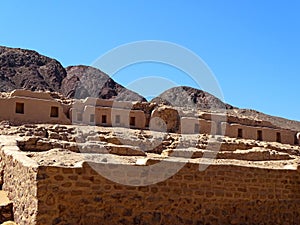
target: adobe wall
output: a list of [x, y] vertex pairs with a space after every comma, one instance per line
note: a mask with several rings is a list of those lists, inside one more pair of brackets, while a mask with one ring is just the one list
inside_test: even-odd
[[248, 126], [254, 126], [267, 127], [274, 128], [275, 126], [271, 123], [267, 121], [255, 120], [250, 119], [246, 118], [240, 118], [228, 115], [225, 116], [223, 115], [225, 112], [222, 114], [218, 113], [220, 114], [203, 113], [201, 114], [201, 118], [207, 120], [213, 120], [223, 122], [227, 121], [229, 123], [240, 124]]
[[102, 99], [90, 97], [88, 97], [82, 101], [78, 101], [77, 99], [76, 104], [81, 105], [82, 105], [81, 108], [84, 108], [84, 106], [89, 105], [96, 107], [100, 106], [101, 107], [111, 107], [109, 108], [115, 107], [113, 108], [131, 109], [132, 107], [136, 102], [122, 101], [116, 101], [108, 99]]
[[12, 91], [10, 95], [12, 97], [23, 97], [34, 98], [48, 100], [53, 100], [53, 99], [49, 93], [45, 92], [35, 92], [28, 90], [18, 89], [13, 91]]
[[[51, 97], [49, 93], [43, 92], [34, 92], [26, 90], [14, 90], [9, 96], [4, 98], [0, 98], [0, 120], [8, 120], [14, 124], [33, 123], [45, 123], [66, 124], [70, 124], [70, 121], [67, 117], [66, 113], [69, 107], [55, 100]], [[58, 107], [58, 115], [51, 116], [51, 107]], [[18, 103], [23, 104], [22, 112], [17, 112], [16, 110], [17, 106], [15, 105]]]
[[183, 117], [182, 116], [180, 125], [181, 125], [180, 129], [181, 133], [186, 134], [193, 134], [197, 133], [206, 134], [210, 134], [215, 133], [216, 126], [214, 121], [207, 120], [189, 117]]
[[[258, 138], [257, 132], [260, 131], [262, 132], [262, 139], [263, 141], [274, 142], [279, 142], [281, 143], [294, 145], [295, 144], [295, 140], [296, 132], [294, 132], [289, 130], [281, 129], [275, 129], [264, 127], [255, 127], [247, 126], [239, 124], [231, 124], [223, 122], [222, 125], [223, 130], [225, 130], [225, 136], [237, 138], [235, 137], [238, 137], [238, 129], [242, 129], [242, 136], [241, 138], [257, 140]], [[277, 140], [277, 133], [280, 133], [280, 140]]]
[[[64, 109], [60, 103], [54, 100], [33, 99], [26, 97], [19, 97], [15, 96], [15, 97], [4, 99], [0, 99], [0, 120], [8, 120], [15, 124], [30, 123], [51, 123], [66, 124], [70, 124], [70, 121], [64, 113]], [[16, 103], [24, 103], [24, 113], [16, 113]], [[58, 107], [58, 117], [50, 117], [51, 106]]]
[[[163, 182], [153, 185], [142, 187], [136, 187], [120, 185], [104, 178], [95, 172], [86, 162], [81, 168], [39, 167], [38, 174], [39, 179], [37, 183], [38, 189], [39, 213], [37, 217], [37, 224], [171, 224], [292, 224], [300, 222], [300, 173], [295, 170], [279, 170], [251, 168], [229, 165], [213, 165], [203, 172], [199, 172], [197, 164], [187, 164], [177, 174]], [[120, 177], [133, 176], [126, 173], [126, 167], [102, 164]]]
[[[70, 110], [71, 118], [72, 122], [77, 123], [96, 125], [109, 126], [129, 127], [143, 129], [146, 127], [146, 120], [144, 112], [140, 110], [134, 110], [118, 108], [102, 107], [96, 107], [88, 105], [85, 105], [84, 108], [79, 107], [79, 108], [75, 107]], [[134, 124], [130, 124], [130, 117], [136, 118], [134, 120]], [[106, 118], [106, 123], [103, 122], [103, 116], [107, 117]], [[77, 117], [79, 113], [81, 118], [82, 116], [82, 121]], [[116, 116], [119, 116], [119, 122], [116, 121]], [[91, 114], [95, 118], [91, 121]]]

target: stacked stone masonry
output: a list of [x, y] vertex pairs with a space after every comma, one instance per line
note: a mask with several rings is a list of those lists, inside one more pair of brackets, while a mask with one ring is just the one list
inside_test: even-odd
[[[105, 178], [92, 168], [90, 164], [85, 162], [78, 167], [38, 166], [21, 152], [2, 146], [1, 153], [1, 162], [5, 162], [4, 171], [4, 190], [9, 192], [14, 205], [15, 220], [19, 225], [36, 224], [40, 225], [61, 224], [195, 224], [297, 224], [300, 220], [300, 172], [295, 169], [269, 169], [230, 165], [212, 165], [205, 170], [201, 172], [197, 163], [188, 163], [176, 174], [162, 182], [145, 186], [128, 186], [116, 183]], [[110, 171], [120, 177], [128, 177], [136, 185], [136, 180], [147, 179], [147, 174], [142, 174], [139, 179], [126, 172], [129, 165], [117, 165], [106, 163], [100, 163], [97, 168]], [[158, 162], [156, 161], [149, 161], [148, 166]], [[169, 162], [171, 166], [165, 166], [170, 169], [175, 162]], [[160, 174], [165, 171], [153, 171]]]

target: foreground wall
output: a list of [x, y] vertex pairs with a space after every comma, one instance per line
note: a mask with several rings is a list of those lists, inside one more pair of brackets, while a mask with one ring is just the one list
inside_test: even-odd
[[[0, 151], [0, 169], [2, 177], [2, 189], [8, 192], [8, 196], [13, 202], [14, 220], [20, 225], [36, 224], [36, 217], [38, 208], [37, 193], [37, 176], [38, 166], [36, 162], [27, 157], [25, 152], [21, 152], [12, 140], [10, 145], [1, 146]], [[9, 138], [5, 137], [5, 142], [9, 141]], [[4, 142], [0, 139], [1, 144]]]
[[[0, 152], [1, 162], [1, 170], [4, 177], [3, 189], [9, 192], [9, 197], [13, 200], [15, 221], [20, 225], [37, 224], [41, 225], [54, 224], [297, 224], [300, 220], [300, 170], [280, 170], [244, 167], [229, 165], [212, 165], [202, 172], [198, 170], [199, 164], [187, 164], [174, 176], [160, 183], [143, 187], [124, 186], [113, 182], [103, 177], [93, 170], [86, 162], [81, 167], [69, 168], [46, 166], [37, 166], [35, 162], [26, 156], [25, 152], [19, 151], [15, 145], [2, 147]], [[116, 177], [123, 178], [129, 177], [135, 185], [140, 181], [130, 173], [126, 165], [120, 166], [105, 163], [100, 165], [99, 169], [107, 170]], [[145, 179], [148, 173], [143, 173], [140, 179]], [[164, 171], [159, 170], [155, 172], [160, 174]]]
[[[203, 172], [198, 172], [198, 164], [188, 164], [179, 172], [168, 180], [154, 185], [139, 187], [124, 186], [105, 179], [94, 171], [87, 163], [80, 168], [40, 167], [38, 173], [38, 208], [37, 224], [166, 224], [297, 224], [300, 220], [300, 173], [295, 170], [277, 170], [253, 168], [226, 165], [222, 166], [213, 165]], [[116, 166], [106, 165], [112, 172], [121, 177], [126, 176], [126, 166], [118, 171]]]

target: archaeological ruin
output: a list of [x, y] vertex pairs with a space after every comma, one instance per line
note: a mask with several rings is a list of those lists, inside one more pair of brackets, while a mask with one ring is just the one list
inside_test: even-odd
[[299, 131], [280, 127], [268, 121], [240, 118], [218, 112], [200, 111], [191, 111], [186, 113], [175, 107], [145, 102], [125, 102], [92, 98], [82, 100], [66, 99], [53, 93], [16, 90], [10, 93], [0, 93], [0, 149], [1, 195], [7, 195], [5, 204], [0, 205], [0, 222], [12, 220], [20, 225], [89, 224], [285, 224], [300, 224], [300, 160]]

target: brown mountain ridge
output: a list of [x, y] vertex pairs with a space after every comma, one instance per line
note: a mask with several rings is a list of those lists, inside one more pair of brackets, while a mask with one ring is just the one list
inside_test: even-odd
[[12, 48], [0, 46], [0, 92], [8, 92], [17, 89], [25, 89], [35, 91], [45, 91], [58, 92], [70, 98], [84, 98], [89, 96], [107, 99], [115, 99], [127, 101], [146, 101], [146, 99], [138, 94], [128, 89], [117, 83], [106, 74], [103, 72], [95, 68], [87, 66], [72, 66], [65, 68], [56, 60], [42, 55], [35, 51], [31, 50], [16, 48]]

